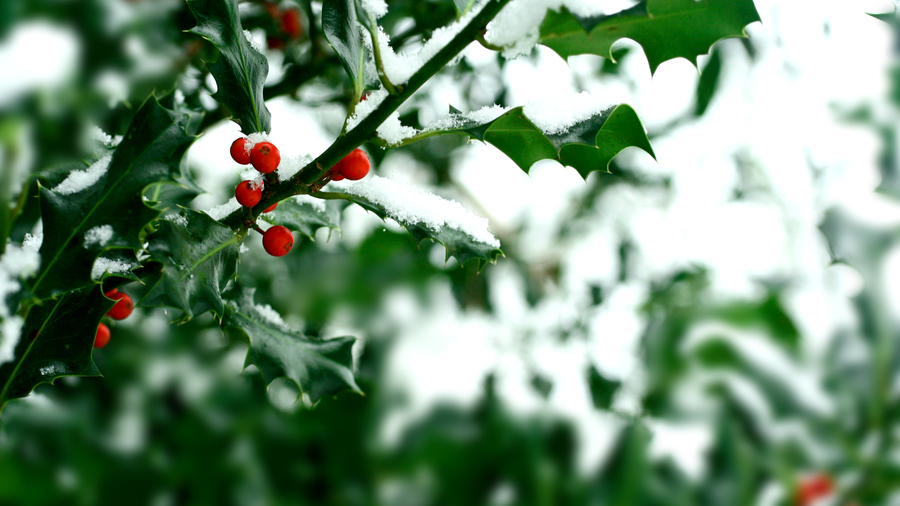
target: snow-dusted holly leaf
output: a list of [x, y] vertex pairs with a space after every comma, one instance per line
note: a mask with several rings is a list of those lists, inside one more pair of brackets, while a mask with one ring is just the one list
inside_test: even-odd
[[140, 235], [144, 226], [160, 214], [142, 201], [142, 193], [147, 186], [159, 182], [173, 182], [181, 175], [180, 162], [186, 150], [195, 138], [185, 131], [191, 115], [176, 113], [161, 106], [151, 97], [138, 110], [122, 141], [114, 151], [88, 166], [82, 165], [80, 170], [71, 170], [63, 180], [50, 189], [42, 186], [40, 193], [44, 238], [40, 251], [42, 263], [36, 278], [31, 284], [32, 294], [42, 299], [91, 284], [94, 261], [99, 254], [113, 248], [139, 249], [141, 245]]
[[184, 314], [177, 320], [181, 323], [210, 310], [222, 317], [225, 305], [221, 295], [226, 283], [235, 275], [239, 258], [240, 236], [202, 212], [183, 208], [181, 213], [169, 216], [159, 222], [159, 229], [148, 237], [148, 250], [152, 258], [162, 263], [164, 267], [158, 278], [139, 304], [144, 307], [165, 306], [181, 310]]
[[0, 411], [9, 400], [26, 396], [40, 383], [52, 382], [61, 376], [101, 376], [91, 356], [98, 323], [115, 302], [105, 298], [98, 286], [91, 286], [66, 293], [55, 299], [46, 300], [43, 304], [31, 307], [22, 330], [13, 361], [0, 365]]
[[256, 305], [253, 300], [253, 290], [237, 287], [228, 293], [228, 303], [223, 326], [239, 328], [248, 336], [250, 346], [245, 365], [256, 365], [267, 384], [280, 377], [285, 377], [295, 382], [300, 390], [308, 395], [311, 401], [315, 402], [322, 397], [336, 394], [345, 391], [361, 392], [355, 381], [352, 369], [353, 365], [352, 347], [357, 338], [346, 336], [326, 340], [312, 338], [289, 328], [275, 311], [268, 306]]
[[461, 16], [467, 12], [471, 8], [474, 3], [474, 0], [453, 0], [454, 7], [458, 16]]
[[197, 24], [190, 32], [201, 36], [208, 40], [218, 49], [219, 57], [216, 61], [206, 63], [217, 84], [217, 91], [211, 96], [231, 111], [233, 121], [239, 124], [243, 133], [264, 132], [271, 132], [271, 116], [264, 103], [263, 87], [268, 73], [268, 63], [266, 58], [248, 39], [249, 32], [245, 32], [242, 28], [236, 0], [188, 0], [187, 4], [197, 20]]
[[132, 272], [136, 269], [140, 268], [141, 265], [136, 256], [134, 250], [126, 249], [113, 249], [102, 254], [95, 259], [91, 274], [91, 278], [95, 281], [99, 281], [111, 276], [124, 278], [137, 281], [140, 279]]
[[354, 91], [354, 97], [360, 97], [363, 90], [365, 77], [364, 70], [365, 58], [361, 27], [358, 21], [356, 0], [324, 0], [322, 7], [322, 16], [323, 30], [327, 40], [338, 55], [344, 68], [351, 80]]
[[314, 239], [316, 231], [323, 226], [332, 229], [339, 229], [340, 209], [336, 205], [329, 205], [324, 201], [305, 196], [295, 196], [295, 197], [281, 201], [276, 209], [268, 213], [262, 214], [259, 218], [273, 224], [285, 226], [290, 230], [299, 232], [311, 239]]
[[680, 57], [687, 59], [696, 65], [698, 56], [707, 53], [714, 43], [724, 38], [745, 37], [744, 27], [760, 19], [752, 0], [644, 0], [633, 7], [613, 15], [589, 17], [580, 17], [563, 8], [559, 11], [549, 10], [540, 28], [540, 43], [554, 50], [564, 58], [580, 54], [594, 54], [612, 59], [612, 47], [615, 42], [623, 38], [633, 39], [643, 47], [653, 73], [665, 61]]
[[439, 242], [445, 247], [447, 260], [453, 255], [462, 265], [471, 260], [476, 261], [480, 270], [487, 262], [495, 262], [503, 253], [499, 248], [500, 244], [488, 230], [487, 219], [476, 216], [456, 202], [447, 200], [412, 186], [376, 176], [372, 176], [359, 182], [346, 185], [336, 185], [343, 193], [322, 193], [330, 198], [342, 198], [358, 205], [384, 219], [391, 218], [408, 230], [418, 245], [426, 239]]
[[545, 133], [528, 118], [523, 107], [514, 108], [491, 120], [481, 121], [452, 109], [450, 114], [435, 123], [444, 127], [424, 131], [423, 136], [450, 134], [464, 134], [472, 138], [486, 142], [498, 148], [527, 173], [536, 161], [548, 159], [557, 160], [562, 164], [573, 167], [585, 178], [593, 171], [608, 171], [608, 165], [617, 154], [628, 147], [637, 147], [655, 157], [652, 147], [636, 112], [628, 104], [620, 104], [606, 109], [582, 121], [577, 122], [556, 133]]

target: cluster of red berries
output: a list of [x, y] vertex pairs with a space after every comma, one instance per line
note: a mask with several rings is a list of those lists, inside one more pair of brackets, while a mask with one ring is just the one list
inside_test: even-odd
[[[249, 139], [242, 137], [234, 141], [230, 149], [231, 156], [238, 163], [244, 165], [250, 164], [258, 171], [263, 174], [270, 174], [278, 168], [281, 158], [278, 148], [270, 142], [259, 142], [255, 144], [248, 150], [246, 144]], [[293, 237], [289, 230], [282, 226], [273, 226], [263, 234], [263, 244], [266, 251], [273, 256], [284, 256], [290, 251], [293, 245]], [[265, 182], [257, 180], [244, 180], [239, 183], [235, 190], [235, 198], [243, 207], [254, 207], [260, 202]], [[278, 204], [276, 203], [262, 211], [267, 213], [275, 209]]]
[[[277, 169], [281, 161], [281, 156], [277, 146], [267, 141], [255, 143], [248, 149], [247, 145], [248, 139], [241, 136], [233, 142], [230, 148], [231, 157], [241, 165], [251, 165], [262, 174], [271, 174]], [[332, 167], [326, 175], [324, 181], [348, 179], [348, 180], [358, 180], [363, 178], [369, 173], [370, 161], [367, 154], [362, 149], [356, 149]], [[292, 248], [294, 241], [292, 234], [286, 227], [276, 225], [263, 232], [263, 247], [270, 255], [278, 257], [286, 255]], [[261, 201], [265, 183], [260, 180], [243, 180], [235, 188], [235, 198], [241, 206], [253, 208]], [[275, 209], [278, 204], [276, 203], [261, 212], [267, 213]]]
[[822, 473], [817, 473], [802, 480], [798, 483], [796, 504], [799, 506], [810, 506], [829, 496], [834, 492], [835, 488], [833, 480], [829, 475]]
[[[123, 320], [132, 314], [134, 307], [134, 303], [130, 296], [114, 288], [104, 294], [108, 298], [117, 301], [113, 307], [105, 314], [112, 319], [117, 320]], [[102, 348], [108, 344], [111, 334], [109, 327], [103, 323], [98, 325], [94, 343], [94, 348]]]
[[270, 49], [280, 49], [284, 47], [287, 40], [297, 40], [302, 36], [303, 31], [299, 13], [296, 9], [290, 8], [284, 9], [280, 9], [276, 3], [270, 2], [265, 2], [264, 6], [270, 18], [275, 22], [277, 34], [269, 30], [270, 35], [267, 38], [267, 44]]

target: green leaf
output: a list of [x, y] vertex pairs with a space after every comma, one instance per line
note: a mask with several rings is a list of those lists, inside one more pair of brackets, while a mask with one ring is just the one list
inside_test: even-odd
[[424, 131], [422, 136], [450, 134], [464, 134], [472, 138], [492, 144], [509, 157], [527, 173], [536, 161], [551, 159], [574, 168], [585, 178], [592, 172], [597, 170], [607, 172], [609, 164], [616, 155], [627, 147], [638, 147], [656, 158], [637, 113], [627, 103], [610, 108], [584, 121], [574, 124], [565, 133], [546, 135], [525, 116], [523, 107], [514, 108], [493, 120], [481, 123], [472, 120], [452, 109], [447, 122], [455, 124], [450, 128]]
[[587, 379], [594, 406], [599, 409], [609, 410], [612, 404], [615, 394], [621, 386], [621, 382], [605, 378], [592, 364], [588, 370]]
[[702, 73], [698, 82], [696, 93], [697, 100], [694, 110], [694, 115], [698, 117], [703, 115], [706, 111], [717, 89], [722, 66], [722, 60], [721, 51], [717, 48], [712, 51], [711, 56]]
[[745, 37], [744, 26], [760, 19], [752, 0], [645, 0], [630, 9], [608, 16], [582, 17], [573, 14], [563, 7], [559, 12], [549, 10], [540, 28], [540, 43], [554, 50], [564, 58], [580, 54], [594, 54], [612, 59], [612, 45], [623, 37], [633, 40], [642, 45], [653, 73], [662, 62], [681, 57], [687, 59], [696, 65], [698, 55], [707, 53], [712, 45], [721, 39], [733, 37]]
[[461, 16], [467, 12], [471, 8], [474, 3], [474, 0], [453, 0], [453, 4], [458, 16]]
[[99, 287], [88, 287], [62, 294], [58, 299], [45, 301], [43, 305], [33, 305], [27, 315], [13, 361], [0, 365], [0, 411], [9, 400], [26, 396], [39, 384], [53, 381], [62, 376], [101, 376], [91, 356], [98, 325], [102, 317], [116, 303], [103, 296]]
[[315, 402], [322, 397], [336, 394], [345, 391], [361, 392], [355, 381], [352, 370], [352, 347], [357, 338], [347, 336], [324, 340], [311, 338], [286, 326], [269, 306], [257, 306], [253, 300], [253, 290], [237, 287], [229, 293], [229, 300], [223, 326], [239, 328], [248, 336], [250, 346], [245, 365], [256, 365], [268, 385], [277, 377], [285, 377], [295, 382], [300, 390], [308, 395], [311, 401]]
[[144, 307], [165, 306], [181, 310], [184, 314], [176, 321], [183, 322], [210, 310], [221, 317], [225, 312], [225, 304], [222, 298], [222, 293], [228, 280], [234, 277], [239, 259], [239, 246], [242, 238], [227, 227], [214, 220], [202, 212], [183, 208], [180, 214], [170, 216], [159, 223], [159, 229], [148, 238], [148, 250], [152, 258], [164, 264], [163, 271], [139, 304]]
[[321, 227], [327, 227], [331, 229], [339, 229], [340, 209], [335, 205], [322, 205], [328, 203], [302, 196], [298, 196], [280, 202], [276, 209], [259, 217], [272, 224], [284, 226], [293, 231], [299, 232], [314, 240], [317, 229]]
[[[32, 294], [42, 299], [92, 284], [91, 272], [96, 256], [112, 248], [140, 249], [142, 245], [141, 232], [144, 226], [158, 216], [159, 212], [147, 206], [142, 199], [143, 190], [152, 183], [173, 181], [181, 175], [180, 162], [186, 150], [195, 138], [184, 131], [191, 117], [161, 107], [154, 98], [150, 98], [138, 110], [122, 141], [111, 155], [106, 172], [99, 176], [95, 182], [75, 192], [68, 179], [51, 189], [40, 188], [41, 212], [45, 235], [40, 251], [42, 262], [40, 271], [31, 286]], [[70, 172], [71, 182], [86, 175]]]
[[325, 0], [322, 7], [322, 16], [323, 30], [329, 43], [338, 55], [345, 70], [350, 78], [354, 91], [354, 97], [360, 97], [364, 87], [364, 67], [365, 59], [361, 28], [358, 20], [355, 0]]
[[[423, 240], [429, 239], [440, 243], [446, 248], [446, 258], [455, 257], [462, 266], [470, 260], [476, 261], [479, 270], [488, 262], [494, 263], [497, 258], [503, 254], [501, 250], [492, 245], [477, 239], [458, 229], [447, 226], [443, 226], [436, 229], [420, 222], [413, 223], [406, 219], [391, 212], [382, 205], [367, 198], [347, 193], [338, 193], [333, 195], [354, 203], [375, 214], [383, 219], [390, 218], [405, 227], [419, 246]], [[404, 198], [402, 194], [394, 195], [394, 197], [400, 200]]]
[[208, 68], [216, 80], [218, 90], [211, 96], [231, 111], [233, 121], [239, 124], [243, 133], [264, 132], [271, 132], [271, 116], [264, 103], [263, 87], [268, 73], [268, 63], [266, 57], [253, 48], [245, 36], [238, 13], [237, 0], [188, 0], [187, 4], [197, 20], [197, 24], [190, 32], [201, 36], [208, 40], [218, 49], [219, 57], [215, 62], [206, 62]]

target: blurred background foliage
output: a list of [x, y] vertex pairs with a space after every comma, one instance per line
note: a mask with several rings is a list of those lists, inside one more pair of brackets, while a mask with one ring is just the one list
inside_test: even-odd
[[[830, 325], [817, 353], [797, 312], [823, 313], [797, 304], [793, 289], [809, 280], [781, 269], [747, 275], [751, 290], [722, 296], [720, 267], [692, 261], [648, 267], [662, 252], [649, 249], [645, 229], [633, 228], [612, 202], [625, 195], [625, 209], [677, 199], [679, 171], [648, 171], [646, 158], [621, 156], [610, 174], [594, 174], [549, 215], [527, 214], [494, 227], [507, 257], [482, 272], [444, 263], [441, 246], [416, 245], [400, 228], [344, 208], [341, 232], [320, 230], [315, 241], [301, 240], [285, 261], [270, 261], [255, 247], [241, 259], [240, 281], [310, 336], [349, 333], [365, 339], [357, 354], [358, 382], [366, 396], [344, 395], [305, 407], [287, 381], [267, 388], [253, 366], [241, 371], [247, 344], [237, 335], [223, 335], [208, 315], [175, 327], [163, 310], [144, 310], [113, 328], [113, 343], [93, 356], [105, 378], [60, 381], [6, 407], [0, 425], [0, 504], [78, 504], [592, 505], [703, 505], [812, 504], [813, 498], [829, 496], [827, 504], [900, 505], [900, 422], [898, 319], [884, 293], [896, 281], [884, 269], [898, 245], [898, 227], [869, 224], [835, 206], [821, 205], [805, 223], [821, 226], [819, 249], [831, 258], [811, 269], [860, 280], [850, 293], [822, 284], [815, 288], [852, 312], [851, 325]], [[182, 1], [172, 0], [8, 0], [0, 4], [0, 40], [11, 41], [18, 27], [45, 24], [71, 37], [78, 47], [71, 76], [51, 87], [23, 87], [0, 104], [4, 167], [21, 166], [33, 173], [88, 156], [90, 127], [120, 135], [147, 94], [179, 90], [189, 107], [207, 111], [202, 130], [220, 129], [228, 114], [208, 97], [213, 84], [201, 60], [212, 48], [188, 32], [194, 20]], [[350, 90], [338, 61], [320, 33], [320, 2], [243, 2], [242, 23], [267, 44], [272, 75], [265, 96], [297, 102], [327, 136], [337, 135]], [[714, 112], [723, 95], [742, 93], [733, 75], [759, 68], [779, 46], [777, 25], [746, 40], [719, 44], [703, 62], [676, 112], [647, 122], [655, 143], [705, 124], [740, 131]], [[403, 122], [416, 127], [450, 97], [465, 111], [496, 103], [509, 107], [516, 82], [504, 59], [482, 56], [447, 69], [402, 111]], [[441, 137], [389, 152], [367, 145], [380, 174], [391, 174], [391, 164], [413, 168], [399, 174], [460, 199], [478, 214], [487, 214], [454, 168], [470, 153], [463, 139]], [[880, 192], [896, 198], [898, 73], [894, 70], [891, 92], [837, 112], [879, 138]], [[450, 0], [396, 0], [382, 22], [397, 48], [410, 48], [456, 16]], [[409, 321], [446, 339], [487, 336], [521, 358], [511, 375], [503, 358], [484, 359], [478, 346], [439, 358], [399, 353], [409, 336]], [[736, 176], [721, 185], [729, 203], [764, 202], [777, 208], [783, 202], [760, 155], [729, 152]], [[625, 63], [642, 58], [639, 48], [626, 44], [615, 52], [619, 65], [592, 56], [580, 60], [573, 78], [576, 90], [602, 83], [634, 90], [644, 86]], [[589, 357], [565, 364], [582, 386], [555, 377], [547, 349], [587, 349], [626, 338], [636, 337], [615, 355], [634, 366], [616, 372]], [[479, 387], [468, 403], [390, 379], [416, 361], [414, 383], [429, 384], [428, 372]], [[597, 231], [606, 248], [584, 261], [605, 264], [602, 276], [580, 270], [567, 254]], [[10, 226], [17, 242], [39, 222], [33, 178], [23, 201], [26, 211]], [[633, 313], [632, 327], [611, 325], [597, 316], [624, 303]], [[217, 200], [238, 180], [235, 170], [224, 171], [220, 188], [205, 188]], [[806, 168], [812, 190], [828, 170], [811, 157]], [[572, 391], [584, 398], [591, 413], [563, 409]], [[529, 407], [508, 385], [512, 376], [527, 386]], [[677, 427], [700, 427], [701, 439], [682, 439]], [[300, 31], [283, 25], [288, 9], [299, 14]], [[537, 67], [548, 54], [535, 50], [525, 63]], [[171, 202], [199, 205], [192, 194], [180, 194]], [[187, 168], [202, 182], [204, 168], [193, 163]], [[653, 448], [661, 440], [676, 445], [669, 453]]]

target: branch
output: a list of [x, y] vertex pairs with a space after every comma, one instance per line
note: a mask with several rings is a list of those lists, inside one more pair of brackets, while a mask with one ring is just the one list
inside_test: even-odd
[[[354, 149], [373, 136], [377, 128], [424, 84], [472, 42], [476, 40], [478, 35], [497, 14], [510, 0], [487, 0], [484, 7], [455, 37], [416, 72], [397, 95], [388, 95], [376, 109], [351, 130], [336, 139], [332, 145], [300, 171], [294, 179], [289, 182], [267, 187], [262, 199], [256, 207], [264, 209], [279, 201], [294, 195], [309, 193], [309, 186], [320, 178], [333, 166]], [[233, 229], [241, 226], [242, 210], [237, 210], [222, 221]]]

